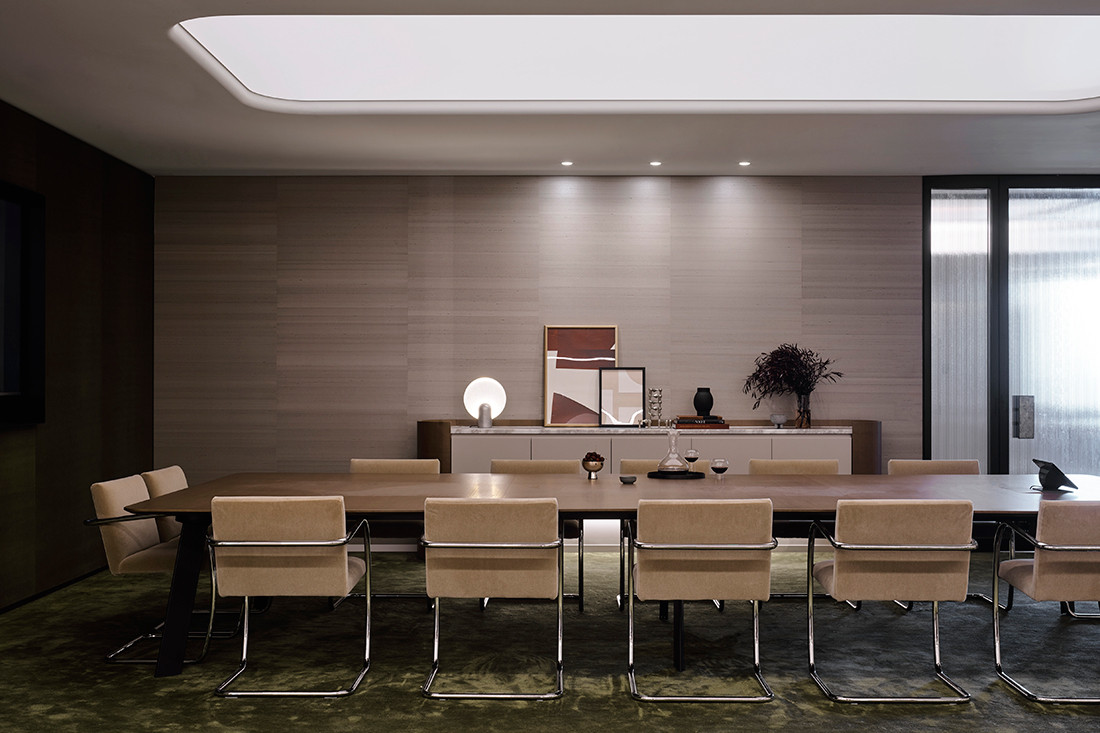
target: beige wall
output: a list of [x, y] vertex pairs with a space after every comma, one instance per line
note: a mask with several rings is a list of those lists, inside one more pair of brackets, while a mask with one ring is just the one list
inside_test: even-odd
[[346, 470], [348, 457], [412, 456], [417, 419], [464, 416], [461, 391], [474, 376], [493, 375], [508, 389], [507, 418], [542, 418], [542, 327], [546, 324], [617, 324], [621, 366], [646, 366], [649, 385], [664, 387], [666, 414], [687, 413], [696, 386], [711, 386], [717, 415], [766, 418], [739, 389], [757, 353], [793, 341], [833, 358], [847, 377], [814, 393], [815, 417], [883, 420], [883, 458], [921, 456], [921, 183], [919, 178], [302, 177], [157, 178], [155, 277], [155, 464], [183, 464], [192, 482], [241, 470]]

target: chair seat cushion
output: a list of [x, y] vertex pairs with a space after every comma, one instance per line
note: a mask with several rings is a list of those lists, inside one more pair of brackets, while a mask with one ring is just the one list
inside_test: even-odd
[[1095, 570], [1087, 565], [1075, 566], [1067, 563], [1062, 565], [1058, 576], [1048, 575], [1041, 584], [1036, 581], [1035, 559], [1011, 559], [1001, 563], [998, 576], [1034, 600], [1039, 601], [1097, 601], [1098, 592]]
[[363, 558], [349, 554], [348, 559], [348, 574], [347, 587], [345, 595], [349, 595], [366, 573], [366, 564]]
[[[949, 564], [924, 566], [919, 575], [915, 575], [895, 572], [888, 563], [878, 568], [871, 564], [859, 569], [861, 586], [865, 589], [862, 593], [837, 592], [836, 565], [834, 559], [814, 563], [812, 574], [828, 595], [839, 601], [878, 601], [893, 600], [918, 601], [958, 601], [965, 600], [966, 587], [952, 581], [950, 571], [954, 568]], [[910, 585], [915, 578], [922, 591], [914, 594]]]
[[834, 591], [835, 563], [831, 559], [814, 563], [812, 571], [813, 576], [823, 588], [826, 593], [832, 596]]
[[136, 552], [122, 559], [119, 564], [118, 574], [160, 573], [171, 574], [174, 569], [179, 539], [177, 537], [170, 540]]

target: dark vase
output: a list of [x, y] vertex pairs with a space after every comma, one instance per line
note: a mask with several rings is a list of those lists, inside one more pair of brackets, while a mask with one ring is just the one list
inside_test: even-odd
[[696, 410], [698, 416], [702, 417], [706, 417], [710, 415], [710, 411], [714, 404], [714, 400], [709, 387], [698, 387], [695, 395], [693, 399], [693, 405]]
[[795, 428], [799, 428], [806, 429], [811, 428], [810, 394], [797, 394], [797, 416], [795, 424]]

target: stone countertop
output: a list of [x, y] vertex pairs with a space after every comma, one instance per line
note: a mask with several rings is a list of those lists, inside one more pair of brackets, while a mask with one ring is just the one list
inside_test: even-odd
[[[589, 435], [624, 436], [645, 436], [666, 437], [668, 432], [668, 428], [594, 427], [549, 427], [527, 426], [505, 426], [486, 428], [463, 426], [451, 426], [451, 435], [511, 435], [566, 436]], [[852, 428], [848, 426], [836, 426], [806, 429], [756, 427], [752, 426], [733, 426], [723, 429], [700, 429], [692, 428], [679, 430], [681, 437], [690, 436], [765, 435], [769, 436], [798, 435], [852, 435]]]

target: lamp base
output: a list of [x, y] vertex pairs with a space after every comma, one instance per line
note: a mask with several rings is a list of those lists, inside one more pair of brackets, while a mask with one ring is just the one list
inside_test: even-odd
[[491, 407], [489, 403], [483, 403], [479, 406], [478, 417], [478, 428], [488, 428], [492, 427]]

